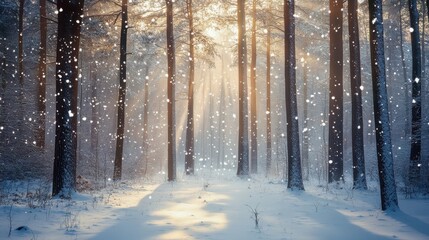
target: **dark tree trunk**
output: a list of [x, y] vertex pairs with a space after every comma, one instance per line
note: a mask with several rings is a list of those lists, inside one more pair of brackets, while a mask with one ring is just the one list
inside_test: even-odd
[[175, 135], [175, 102], [175, 44], [173, 26], [173, 0], [166, 0], [167, 12], [167, 46], [168, 68], [167, 96], [168, 100], [168, 164], [168, 181], [176, 181], [176, 158], [175, 150], [176, 152]]
[[39, 8], [40, 12], [40, 42], [39, 47], [38, 70], [38, 98], [37, 102], [38, 116], [38, 121], [37, 138], [36, 145], [41, 148], [44, 148], [45, 144], [45, 127], [46, 105], [46, 57], [47, 35], [47, 31], [46, 8], [46, 0], [40, 0]]
[[19, 95], [18, 99], [19, 103], [18, 112], [18, 119], [17, 123], [18, 123], [16, 130], [18, 132], [23, 132], [17, 136], [25, 138], [22, 134], [24, 134], [23, 128], [25, 123], [24, 118], [25, 120], [24, 99], [25, 99], [24, 92], [24, 65], [23, 67], [24, 61], [23, 30], [24, 14], [24, 10], [25, 0], [19, 0], [18, 19], [18, 68], [19, 90]]
[[238, 156], [237, 175], [240, 176], [245, 176], [249, 175], [249, 148], [248, 125], [248, 103], [247, 96], [248, 98], [247, 87], [247, 57], [245, 20], [245, 0], [237, 0], [238, 43], [238, 63], [239, 97], [239, 120], [238, 152], [239, 158]]
[[371, 56], [372, 76], [374, 111], [374, 115], [376, 134], [378, 167], [379, 175], [382, 210], [394, 211], [398, 209], [398, 204], [395, 181], [392, 151], [388, 105], [388, 100], [386, 84], [385, 62], [384, 53], [384, 42], [382, 6], [382, 0], [373, 0], [369, 2], [370, 40]]
[[365, 170], [363, 127], [362, 104], [361, 74], [360, 51], [358, 17], [358, 4], [357, 0], [349, 0], [348, 3], [349, 41], [350, 57], [350, 72], [352, 107], [352, 141], [353, 163], [353, 189], [367, 189]]
[[[426, 13], [424, 10], [426, 6], [426, 2], [423, 0], [421, 1], [422, 7], [422, 24], [421, 43], [421, 66], [422, 72], [421, 70], [422, 81], [425, 82], [426, 82], [426, 63], [425, 44], [426, 30], [425, 32], [426, 26], [426, 21], [425, 16], [426, 18]], [[424, 102], [424, 95], [422, 95], [421, 103], [422, 102]], [[422, 88], [424, 88], [423, 85]]]
[[296, 90], [296, 74], [295, 43], [295, 29], [294, 6], [294, 0], [285, 0], [284, 5], [285, 52], [285, 80], [286, 112], [287, 135], [288, 159], [288, 188], [294, 190], [304, 190], [302, 175], [300, 150], [299, 127]]
[[417, 187], [420, 179], [421, 159], [421, 89], [421, 73], [422, 69], [421, 62], [420, 34], [419, 33], [419, 14], [417, 8], [417, 4], [416, 0], [409, 0], [410, 21], [411, 31], [412, 59], [412, 124], [410, 157], [409, 176], [410, 185], [413, 187]]
[[117, 115], [117, 122], [116, 145], [116, 149], [114, 165], [113, 181], [121, 180], [122, 174], [123, 148], [124, 140], [125, 116], [126, 84], [126, 70], [127, 40], [128, 18], [128, 13], [127, 9], [128, 5], [128, 0], [122, 0], [122, 20], [121, 24], [120, 47], [120, 51], [119, 88], [119, 92], [117, 106], [118, 106]]
[[188, 92], [187, 120], [186, 137], [186, 147], [185, 166], [185, 170], [187, 175], [194, 175], [194, 113], [194, 80], [195, 74], [194, 41], [194, 33], [192, 4], [192, 0], [186, 0], [188, 17], [189, 27], [189, 49], [189, 69]]
[[405, 107], [405, 126], [404, 133], [405, 137], [409, 137], [410, 133], [409, 129], [410, 123], [409, 124], [410, 120], [409, 121], [410, 115], [410, 103], [409, 88], [409, 84], [408, 80], [407, 73], [406, 61], [404, 51], [403, 31], [402, 18], [402, 11], [403, 7], [402, 4], [402, 0], [400, 3], [400, 19], [399, 24], [400, 32], [399, 30], [400, 39], [400, 43], [401, 59], [403, 76], [404, 80], [404, 84], [405, 88], [404, 87]]
[[19, 5], [18, 16], [19, 20], [18, 21], [18, 73], [21, 95], [23, 94], [24, 74], [23, 63], [24, 59], [23, 52], [23, 26], [24, 8], [25, 0], [19, 0]]
[[94, 161], [94, 166], [95, 174], [94, 172], [96, 182], [98, 182], [100, 164], [99, 163], [99, 149], [98, 145], [99, 121], [99, 115], [98, 111], [99, 107], [97, 92], [97, 82], [98, 80], [95, 61], [93, 61], [90, 66], [91, 93], [91, 143], [90, 141], [91, 147], [91, 154]]
[[329, 92], [330, 90], [329, 107], [329, 148], [328, 181], [329, 183], [341, 181], [343, 180], [343, 48], [342, 27], [343, 19], [342, 14], [343, 4], [343, 0], [330, 0], [330, 29], [329, 33], [330, 39], [330, 85]]
[[250, 117], [251, 123], [251, 148], [250, 146], [251, 154], [251, 173], [256, 174], [257, 172], [257, 149], [258, 145], [257, 140], [257, 106], [256, 99], [257, 101], [256, 93], [257, 95], [256, 86], [256, 62], [257, 58], [256, 47], [256, 0], [253, 0], [252, 22], [251, 53], [251, 64], [250, 75], [251, 85], [250, 89], [251, 103], [251, 119]]
[[266, 175], [268, 176], [271, 170], [272, 166], [272, 147], [271, 124], [271, 28], [270, 23], [271, 25], [271, 1], [270, 3], [269, 10], [268, 14], [269, 14], [266, 24], [267, 24], [267, 28], [266, 49], [266, 135], [267, 133], [266, 140]]
[[308, 108], [309, 104], [308, 93], [308, 67], [306, 62], [304, 60], [303, 67], [303, 101], [304, 99], [303, 119], [302, 148], [302, 152], [303, 174], [303, 178], [306, 180], [310, 179], [309, 178], [309, 167], [310, 169], [309, 156], [310, 138], [309, 134], [310, 130], [309, 127]]
[[[0, 51], [0, 67], [1, 65], [0, 74], [1, 80], [0, 99], [0, 112], [3, 113], [5, 110], [5, 102], [4, 98], [7, 85], [6, 74], [6, 56], [2, 53]], [[4, 142], [6, 137], [4, 132], [4, 128], [0, 128], [0, 143], [5, 146]], [[0, 115], [0, 126], [4, 126], [5, 124], [5, 114], [1, 114]], [[2, 148], [0, 147], [0, 149], [4, 149]]]
[[76, 171], [77, 129], [77, 112], [78, 72], [78, 61], [74, 61], [79, 58], [79, 50], [80, 32], [83, 12], [84, 0], [57, 0], [58, 18], [58, 28], [56, 66], [56, 118], [55, 147], [53, 181], [53, 187], [52, 196], [58, 195], [65, 198], [70, 198], [72, 193], [75, 191]]

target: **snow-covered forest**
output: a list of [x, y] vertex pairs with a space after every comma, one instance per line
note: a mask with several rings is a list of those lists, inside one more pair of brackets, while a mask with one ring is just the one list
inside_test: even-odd
[[407, 0], [283, 0], [220, 0], [0, 0], [0, 238], [27, 239], [341, 239], [429, 239], [429, 151], [425, 148], [429, 143], [429, 117], [426, 97], [429, 93], [427, 54], [429, 23], [429, 1]]

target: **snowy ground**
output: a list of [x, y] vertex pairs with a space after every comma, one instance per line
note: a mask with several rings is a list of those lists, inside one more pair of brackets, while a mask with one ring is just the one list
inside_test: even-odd
[[[287, 190], [284, 184], [274, 183], [262, 177], [243, 180], [232, 176], [207, 179], [196, 178], [183, 178], [174, 183], [162, 182], [127, 182], [99, 191], [77, 195], [70, 201], [57, 199], [37, 202], [13, 202], [4, 199], [0, 211], [0, 239], [8, 239], [10, 225], [12, 229], [10, 239], [36, 239], [40, 240], [59, 239], [124, 240], [147, 239], [307, 239], [429, 239], [429, 199], [410, 200], [400, 196], [401, 212], [387, 213], [380, 211], [379, 194], [375, 189], [364, 192], [354, 191], [349, 187], [345, 186], [341, 189], [322, 187], [307, 183], [305, 192], [292, 192]], [[30, 203], [36, 205], [45, 205], [45, 208], [29, 208]], [[259, 225], [255, 227], [255, 211], [258, 215]], [[15, 230], [23, 225], [22, 230]]]

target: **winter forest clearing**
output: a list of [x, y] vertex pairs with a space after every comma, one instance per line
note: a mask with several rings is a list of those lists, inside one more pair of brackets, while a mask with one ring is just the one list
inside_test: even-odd
[[0, 0], [0, 205], [1, 209], [0, 236], [19, 239], [254, 239], [429, 239], [429, 150], [429, 120], [427, 99], [429, 91], [427, 63], [429, 0], [323, 0], [319, 1], [193, 0]]
[[[207, 178], [186, 177], [175, 182], [162, 183], [144, 182], [126, 182], [87, 194], [74, 195], [72, 200], [51, 200], [42, 208], [29, 208], [19, 204], [2, 207], [1, 211], [8, 214], [11, 206], [13, 207], [11, 218], [13, 229], [23, 226], [29, 227], [25, 230], [13, 230], [10, 239], [89, 239], [94, 240], [117, 239], [220, 239], [378, 239], [427, 239], [429, 235], [429, 217], [426, 211], [429, 207], [429, 200], [406, 199], [400, 198], [401, 211], [387, 214], [380, 210], [379, 196], [376, 186], [369, 186], [369, 190], [365, 191], [352, 190], [352, 186], [345, 186], [341, 189], [312, 184], [303, 192], [286, 191], [283, 182], [272, 182], [261, 176], [247, 180], [225, 175], [219, 180], [219, 175], [207, 173]], [[9, 227], [9, 218], [2, 216], [0, 223], [0, 236], [7, 236]]]

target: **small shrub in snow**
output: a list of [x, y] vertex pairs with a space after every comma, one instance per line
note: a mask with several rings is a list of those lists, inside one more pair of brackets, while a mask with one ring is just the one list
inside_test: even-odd
[[29, 207], [32, 208], [41, 208], [45, 209], [47, 206], [51, 198], [50, 189], [41, 186], [41, 187], [36, 188], [34, 191], [28, 191], [26, 195], [28, 208]]
[[250, 217], [254, 220], [255, 228], [259, 230], [260, 230], [260, 224], [259, 226], [260, 220], [260, 211], [259, 213], [258, 208], [259, 204], [254, 208], [249, 205], [246, 204], [246, 205], [249, 209], [252, 214], [252, 217]]
[[77, 214], [70, 212], [66, 212], [64, 215], [63, 221], [60, 226], [60, 227], [65, 229], [67, 232], [74, 231], [78, 228], [80, 223], [78, 218], [78, 214]]

